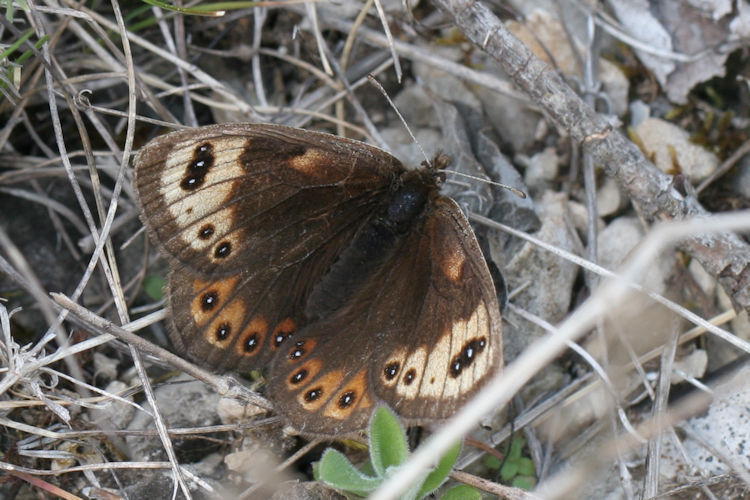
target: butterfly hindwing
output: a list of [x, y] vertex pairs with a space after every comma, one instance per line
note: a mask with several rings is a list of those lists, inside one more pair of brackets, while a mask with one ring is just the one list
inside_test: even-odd
[[474, 235], [455, 201], [436, 195], [423, 215], [415, 221], [407, 234], [377, 271], [371, 274], [346, 306], [330, 316], [307, 326], [278, 354], [271, 372], [269, 394], [294, 428], [309, 434], [340, 435], [365, 427], [375, 402], [384, 400], [407, 422], [416, 423], [448, 417], [480, 387], [502, 364], [501, 323], [495, 290]]
[[380, 368], [380, 372], [374, 372], [372, 382], [377, 395], [392, 405], [405, 419], [418, 422], [430, 419], [440, 419], [449, 417], [492, 375], [502, 366], [502, 342], [501, 321], [495, 288], [475, 237], [467, 221], [454, 201], [440, 196], [430, 207], [430, 214], [425, 222], [420, 245], [423, 249], [420, 255], [423, 261], [417, 264], [428, 269], [429, 281], [415, 301], [421, 301], [421, 306], [415, 307], [416, 317], [415, 328], [401, 331], [402, 337], [409, 338], [410, 342], [393, 342], [374, 353], [372, 364]]

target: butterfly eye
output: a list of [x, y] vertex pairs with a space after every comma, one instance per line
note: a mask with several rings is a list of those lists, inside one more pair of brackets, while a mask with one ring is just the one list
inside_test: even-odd
[[416, 371], [414, 368], [410, 368], [405, 375], [403, 380], [406, 385], [410, 385], [414, 380], [416, 377]]
[[296, 341], [293, 348], [289, 351], [288, 355], [288, 359], [294, 361], [299, 360], [305, 356], [315, 348], [316, 343], [314, 339], [305, 339]]
[[350, 390], [341, 395], [338, 401], [338, 406], [342, 409], [350, 407], [356, 400], [356, 395], [355, 391]]
[[249, 353], [254, 351], [259, 345], [258, 338], [258, 333], [253, 333], [245, 340], [244, 345], [244, 350]]
[[268, 329], [268, 322], [261, 316], [256, 316], [244, 328], [235, 346], [237, 353], [241, 356], [251, 356], [255, 355], [266, 337]]
[[386, 380], [390, 381], [394, 379], [397, 375], [400, 367], [400, 362], [391, 362], [385, 366], [384, 373]]
[[200, 230], [199, 231], [198, 238], [202, 240], [208, 240], [214, 234], [215, 230], [214, 226], [211, 224], [207, 224], [203, 226], [202, 226]]
[[217, 258], [224, 258], [228, 256], [231, 252], [231, 243], [228, 241], [224, 241], [218, 245], [213, 255]]
[[323, 392], [322, 387], [317, 387], [305, 393], [304, 398], [306, 402], [313, 402], [317, 400], [322, 396]]
[[[190, 313], [196, 325], [203, 326], [209, 321], [216, 318], [216, 313], [220, 307], [225, 307], [226, 298], [231, 296], [237, 282], [237, 278], [228, 278], [228, 279], [207, 283], [200, 280], [194, 280], [192, 284], [193, 288], [195, 294], [190, 307]], [[219, 314], [227, 321], [242, 320], [241, 315], [244, 314], [244, 308], [241, 303], [234, 301], [232, 304], [233, 311], [225, 309]], [[212, 332], [217, 331], [218, 321], [208, 330]]]
[[342, 420], [350, 417], [355, 410], [370, 406], [371, 402], [367, 396], [367, 386], [368, 388], [367, 375], [368, 371], [365, 367], [348, 380], [335, 394], [324, 410], [323, 414], [327, 417]]
[[273, 348], [278, 348], [287, 339], [293, 336], [293, 335], [296, 330], [296, 323], [290, 318], [286, 318], [278, 324], [274, 330], [273, 335]]
[[287, 379], [287, 389], [291, 391], [298, 389], [300, 384], [315, 377], [319, 372], [323, 364], [321, 360], [316, 357], [305, 362], [294, 371]]
[[289, 355], [289, 359], [294, 360], [301, 358], [306, 353], [305, 349], [300, 348], [302, 347], [297, 347], [291, 351]]
[[299, 370], [290, 378], [290, 383], [293, 385], [297, 385], [303, 381], [307, 378], [308, 372], [306, 369], [303, 368]]
[[450, 370], [452, 378], [456, 378], [461, 374], [464, 369], [468, 367], [474, 362], [476, 355], [482, 352], [486, 346], [486, 337], [471, 339], [465, 344], [460, 353], [453, 358], [450, 364]]
[[217, 341], [222, 342], [226, 339], [231, 335], [231, 323], [225, 322], [219, 325], [216, 330], [215, 335]]
[[180, 184], [181, 188], [186, 191], [193, 191], [201, 187], [205, 182], [207, 174], [214, 164], [213, 147], [207, 143], [197, 147], [194, 153], [192, 160], [186, 169], [186, 172]]
[[210, 311], [214, 309], [218, 303], [218, 294], [215, 290], [211, 290], [203, 295], [201, 298], [201, 307], [204, 312]]

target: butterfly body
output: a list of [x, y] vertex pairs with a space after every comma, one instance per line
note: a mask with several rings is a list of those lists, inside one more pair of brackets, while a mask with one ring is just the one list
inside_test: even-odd
[[268, 396], [293, 427], [306, 434], [338, 435], [363, 429], [376, 402], [385, 401], [405, 419], [414, 423], [446, 418], [502, 366], [501, 320], [494, 287], [473, 233], [456, 203], [438, 192], [444, 175], [438, 168], [407, 169], [388, 153], [358, 142], [318, 133], [271, 125], [239, 124], [202, 127], [161, 136], [144, 147], [136, 160], [136, 185], [146, 227], [170, 261], [169, 295], [172, 317], [171, 338], [176, 348], [197, 363], [223, 371], [268, 370]]

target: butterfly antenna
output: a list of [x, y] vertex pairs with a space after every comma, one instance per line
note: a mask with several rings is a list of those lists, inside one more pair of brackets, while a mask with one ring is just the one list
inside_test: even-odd
[[[404, 118], [388, 94], [376, 78], [372, 74], [368, 74], [367, 77], [370, 83], [378, 89], [388, 102], [401, 121], [409, 135], [420, 151], [425, 159], [425, 161], [431, 168], [433, 166], [421, 145], [417, 140]], [[507, 189], [524, 200], [527, 197], [525, 193], [511, 186], [475, 176], [451, 170], [445, 170], [448, 172], [478, 181], [484, 182], [499, 187]]]
[[378, 89], [388, 102], [399, 118], [404, 126], [409, 135], [420, 151], [425, 159], [426, 163], [431, 167], [433, 166], [421, 145], [413, 134], [406, 121], [388, 94], [382, 86], [372, 74], [368, 74], [367, 77], [370, 83]]
[[473, 180], [482, 182], [502, 188], [506, 189], [510, 191], [519, 197], [524, 199], [528, 196], [524, 192], [516, 188], [509, 185], [497, 182], [481, 177], [475, 176], [452, 170], [448, 170], [445, 172], [468, 178]]

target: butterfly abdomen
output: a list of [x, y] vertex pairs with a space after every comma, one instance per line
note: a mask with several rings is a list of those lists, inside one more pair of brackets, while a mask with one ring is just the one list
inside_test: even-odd
[[359, 230], [349, 246], [344, 249], [320, 282], [315, 287], [308, 300], [306, 314], [309, 319], [317, 319], [326, 316], [339, 309], [351, 300], [352, 295], [356, 293], [363, 283], [369, 282], [368, 278], [382, 271], [382, 266], [400, 247], [405, 237], [422, 216], [432, 193], [437, 191], [437, 185], [433, 183], [420, 172], [412, 171], [404, 174], [398, 181], [387, 201]]

